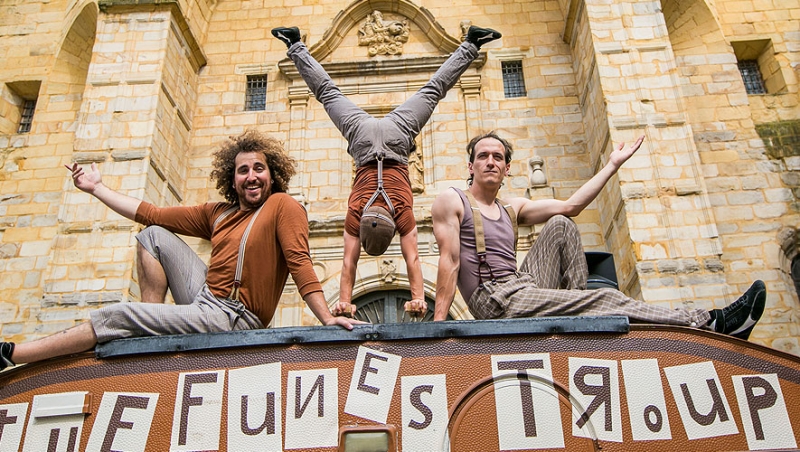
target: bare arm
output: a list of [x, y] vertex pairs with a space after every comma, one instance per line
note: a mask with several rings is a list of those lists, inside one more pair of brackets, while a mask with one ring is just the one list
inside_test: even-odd
[[333, 306], [332, 313], [335, 316], [343, 316], [353, 317], [357, 308], [352, 304], [352, 294], [355, 281], [356, 268], [358, 263], [361, 246], [359, 238], [351, 235], [345, 231], [344, 236], [344, 251], [343, 262], [340, 280], [340, 296], [339, 301]]
[[460, 263], [460, 224], [463, 213], [463, 205], [458, 194], [452, 190], [447, 190], [436, 198], [432, 206], [433, 231], [440, 253], [437, 276], [436, 299], [434, 321], [446, 319], [455, 294]]
[[424, 300], [424, 287], [423, 278], [418, 248], [418, 232], [416, 226], [412, 231], [406, 235], [400, 238], [402, 254], [406, 263], [411, 295], [411, 300], [405, 303], [404, 308], [412, 317], [420, 317], [424, 316], [427, 310], [427, 305]]
[[352, 330], [354, 325], [367, 323], [342, 316], [333, 316], [328, 309], [323, 292], [316, 291], [318, 292], [312, 292], [303, 297], [306, 303], [322, 324], [327, 326], [334, 325], [338, 325], [348, 330]]
[[136, 213], [141, 201], [110, 189], [102, 183], [101, 175], [95, 162], [91, 164], [91, 171], [87, 173], [75, 162], [72, 167], [65, 165], [67, 169], [71, 171], [74, 185], [80, 190], [92, 195], [98, 199], [115, 212], [122, 216], [131, 220], [135, 220]]
[[624, 148], [624, 143], [620, 143], [615, 150], [610, 153], [608, 163], [596, 174], [576, 191], [567, 201], [557, 200], [530, 200], [523, 198], [514, 198], [511, 202], [518, 215], [519, 224], [526, 225], [540, 224], [546, 221], [554, 215], [564, 215], [570, 217], [577, 216], [596, 198], [605, 185], [621, 166], [626, 161], [638, 150], [644, 139], [643, 134], [630, 146]]

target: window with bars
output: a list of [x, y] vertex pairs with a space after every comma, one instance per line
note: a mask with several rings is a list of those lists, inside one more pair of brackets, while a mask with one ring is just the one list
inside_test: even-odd
[[30, 132], [36, 105], [36, 100], [25, 100], [23, 104], [22, 113], [19, 126], [17, 133], [26, 133]]
[[266, 104], [267, 80], [267, 75], [263, 74], [259, 75], [247, 75], [247, 81], [245, 107], [245, 111], [260, 111], [265, 110]]
[[[369, 293], [361, 296], [352, 302], [357, 308], [354, 318], [374, 324], [383, 323], [400, 323], [432, 321], [435, 308], [435, 301], [426, 296], [427, 311], [424, 317], [420, 318], [413, 318], [404, 310], [405, 302], [412, 300], [411, 299], [409, 290], [385, 290]], [[447, 320], [452, 320], [452, 318], [448, 313]]]
[[740, 60], [738, 63], [738, 67], [746, 88], [746, 92], [749, 94], [765, 94], [766, 92], [760, 68], [757, 60]]
[[501, 64], [505, 98], [511, 98], [522, 97], [526, 96], [524, 77], [521, 60], [517, 60], [515, 61], [503, 61]]

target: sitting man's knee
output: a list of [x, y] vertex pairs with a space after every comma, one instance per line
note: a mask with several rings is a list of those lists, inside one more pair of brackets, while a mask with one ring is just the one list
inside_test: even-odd
[[152, 225], [147, 227], [137, 234], [136, 237], [138, 245], [138, 254], [145, 250], [154, 257], [158, 257], [159, 253], [159, 249], [164, 240], [173, 240], [178, 237], [163, 227], [155, 225]]
[[577, 226], [575, 222], [570, 218], [566, 216], [558, 214], [552, 217], [546, 222], [545, 227], [555, 228], [561, 231], [577, 231]]
[[553, 216], [546, 222], [548, 223], [559, 224], [574, 224], [573, 220], [566, 216], [564, 215], [558, 214]]
[[148, 226], [140, 231], [136, 236], [136, 240], [143, 246], [147, 248], [148, 244], [157, 242], [164, 234], [168, 234], [172, 235], [172, 233], [160, 226], [152, 225], [153, 226]]

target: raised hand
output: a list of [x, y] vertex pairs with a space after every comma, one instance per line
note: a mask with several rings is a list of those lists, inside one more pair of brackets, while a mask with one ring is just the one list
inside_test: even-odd
[[102, 184], [102, 180], [101, 175], [97, 167], [96, 163], [92, 163], [90, 172], [84, 172], [83, 168], [79, 167], [77, 163], [73, 163], [72, 167], [65, 165], [66, 168], [71, 171], [74, 185], [80, 190], [92, 195], [97, 187]]
[[644, 134], [638, 138], [636, 142], [626, 148], [624, 146], [624, 142], [620, 143], [614, 151], [610, 154], [609, 159], [618, 168], [634, 154], [638, 150], [642, 143], [644, 139]]

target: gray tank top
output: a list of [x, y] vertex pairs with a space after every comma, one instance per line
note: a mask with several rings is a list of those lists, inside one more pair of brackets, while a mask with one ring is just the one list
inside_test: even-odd
[[[500, 278], [514, 274], [517, 269], [516, 255], [514, 247], [515, 240], [513, 227], [510, 217], [498, 200], [494, 201], [500, 212], [500, 219], [492, 220], [483, 216], [485, 242], [487, 254], [486, 260], [490, 267], [495, 278]], [[466, 196], [462, 190], [454, 188], [461, 198], [464, 208], [464, 213], [460, 228], [460, 265], [457, 283], [458, 288], [465, 301], [469, 300], [478, 287], [480, 278], [485, 282], [492, 280], [486, 265], [479, 266], [474, 231], [473, 213]]]

